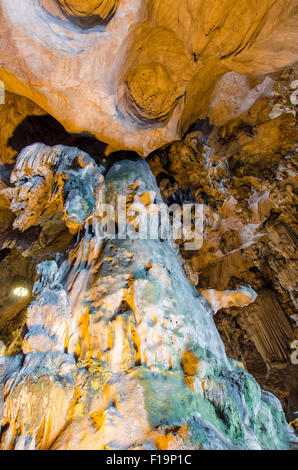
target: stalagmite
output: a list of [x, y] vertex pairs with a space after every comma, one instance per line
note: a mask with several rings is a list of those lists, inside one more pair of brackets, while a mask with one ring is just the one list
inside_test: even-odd
[[[22, 355], [0, 359], [0, 375], [3, 379], [5, 401], [3, 410], [1, 449], [287, 449], [294, 438], [286, 421], [279, 401], [267, 391], [262, 391], [251, 375], [228, 359], [213, 320], [212, 308], [188, 281], [179, 262], [170, 229], [164, 232], [153, 230], [161, 224], [155, 213], [162, 204], [162, 199], [154, 177], [147, 163], [141, 159], [119, 161], [113, 165], [103, 180], [102, 171], [88, 155], [73, 148], [59, 146], [52, 148], [36, 144], [27, 148], [19, 155], [12, 178], [15, 188], [12, 197], [13, 208], [18, 214], [16, 222], [19, 228], [33, 224], [59, 211], [74, 235], [73, 241], [67, 253], [40, 264], [38, 268], [39, 279], [34, 286], [35, 298], [27, 310]], [[124, 199], [127, 224], [122, 226], [118, 203]], [[47, 213], [46, 202], [55, 205]], [[37, 196], [39, 203], [34, 211]]]

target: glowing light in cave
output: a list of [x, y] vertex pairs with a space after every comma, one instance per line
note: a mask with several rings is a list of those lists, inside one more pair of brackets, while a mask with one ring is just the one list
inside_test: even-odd
[[25, 287], [21, 286], [17, 286], [19, 287], [14, 288], [13, 292], [15, 296], [20, 297], [24, 297], [28, 296], [29, 292], [29, 290]]

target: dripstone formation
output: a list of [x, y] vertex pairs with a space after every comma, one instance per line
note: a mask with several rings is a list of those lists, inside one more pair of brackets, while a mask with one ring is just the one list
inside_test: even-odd
[[[104, 182], [100, 169], [90, 157], [74, 148], [60, 146], [52, 148], [37, 144], [23, 150], [18, 158], [12, 179], [16, 186], [10, 194], [14, 210], [19, 214], [15, 222], [22, 230], [47, 213], [39, 213], [43, 202], [48, 199], [48, 190], [56, 198], [61, 195], [63, 217], [77, 237], [64, 255], [57, 255], [55, 260], [42, 262], [37, 268], [39, 278], [34, 287], [35, 298], [26, 312], [26, 333], [23, 338], [21, 355], [0, 359], [5, 398], [2, 419], [1, 448], [7, 449], [288, 449], [294, 436], [285, 419], [280, 403], [271, 393], [262, 391], [256, 381], [241, 367], [228, 359], [213, 320], [211, 305], [188, 281], [180, 264], [172, 240], [160, 236], [156, 239], [139, 239], [137, 216], [130, 215], [126, 238], [118, 232], [102, 234], [105, 203], [115, 204], [118, 196], [126, 196], [128, 212], [136, 201], [142, 201], [149, 230], [155, 219], [151, 209], [163, 200], [147, 163], [142, 160], [116, 162], [107, 173]], [[33, 195], [37, 195], [41, 205], [36, 205]]]

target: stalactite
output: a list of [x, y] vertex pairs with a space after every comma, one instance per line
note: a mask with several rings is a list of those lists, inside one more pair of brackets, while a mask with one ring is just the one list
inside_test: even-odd
[[290, 345], [294, 338], [293, 332], [289, 322], [275, 295], [268, 289], [262, 289], [259, 293], [255, 303], [247, 308], [246, 320], [249, 333], [265, 363], [269, 364], [287, 359]]

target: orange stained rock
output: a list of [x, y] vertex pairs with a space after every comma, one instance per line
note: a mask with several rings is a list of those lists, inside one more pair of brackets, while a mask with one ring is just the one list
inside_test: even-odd
[[183, 380], [184, 380], [184, 382], [193, 392], [195, 391], [194, 388], [194, 377], [192, 376], [185, 376]]
[[83, 359], [87, 359], [87, 361], [91, 359], [92, 355], [91, 346], [90, 334], [89, 329], [89, 320], [90, 316], [89, 311], [89, 307], [86, 307], [85, 310], [80, 319], [80, 324], [79, 322], [80, 330], [80, 336], [81, 340], [80, 351], [80, 357]]
[[199, 362], [199, 360], [192, 351], [188, 350], [186, 350], [183, 354], [181, 358], [181, 365], [184, 372], [186, 376], [192, 376], [196, 374], [198, 370]]
[[156, 436], [154, 440], [155, 442], [156, 448], [159, 450], [168, 450], [168, 449], [170, 445], [173, 440], [173, 436], [171, 435], [158, 435], [160, 436]]
[[243, 307], [248, 305], [252, 303], [256, 299], [257, 295], [251, 288], [246, 288], [242, 287], [237, 290], [232, 291], [228, 290], [224, 291], [219, 291], [212, 289], [205, 289], [201, 291], [201, 295], [205, 297], [212, 308], [214, 313], [223, 308], [227, 308], [236, 306], [239, 307]]
[[66, 423], [71, 422], [75, 414], [76, 407], [80, 400], [82, 396], [82, 392], [79, 386], [76, 386], [74, 390], [73, 398], [72, 399], [69, 405], [69, 406], [66, 418]]
[[188, 426], [186, 422], [186, 424], [182, 426], [178, 429], [169, 429], [166, 434], [162, 434], [161, 430], [153, 434], [154, 442], [158, 450], [172, 450], [179, 449], [182, 442], [186, 439], [188, 430]]
[[96, 430], [97, 431], [101, 428], [104, 422], [105, 418], [104, 411], [102, 410], [98, 410], [100, 411], [95, 412], [90, 415], [90, 420], [91, 418], [92, 423]]
[[138, 199], [146, 206], [154, 202], [155, 192], [153, 191], [148, 191], [144, 193]]
[[67, 13], [81, 17], [89, 16], [94, 15], [98, 16], [102, 22], [108, 21], [115, 12], [118, 6], [119, 0], [83, 0], [58, 0], [61, 6]]
[[140, 340], [138, 334], [133, 322], [132, 321], [130, 322], [131, 336], [132, 338], [135, 351], [135, 365], [140, 365], [141, 363], [141, 359]]

